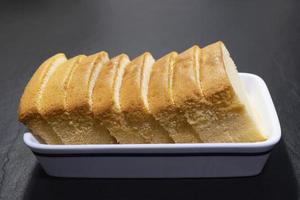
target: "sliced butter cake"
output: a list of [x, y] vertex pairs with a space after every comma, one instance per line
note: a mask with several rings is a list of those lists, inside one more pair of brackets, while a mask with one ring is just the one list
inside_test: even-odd
[[37, 70], [34, 74], [31, 79], [28, 83], [21, 98], [19, 108], [19, 120], [26, 125], [35, 136], [40, 140], [48, 144], [61, 144], [62, 142], [55, 132], [52, 128], [42, 116], [40, 113], [40, 106], [41, 94], [46, 86], [49, 79], [55, 71], [57, 67], [63, 63], [67, 60], [64, 54], [56, 54], [55, 56], [51, 57], [44, 62]]
[[160, 125], [154, 118], [150, 111], [148, 103], [148, 87], [151, 69], [155, 61], [150, 53], [147, 52], [136, 58], [126, 67], [124, 76], [121, 87], [120, 94], [120, 103], [123, 114], [124, 113], [126, 121], [130, 130], [130, 134], [134, 134], [136, 139], [133, 141], [123, 141], [126, 143], [169, 143], [173, 141], [169, 136], [166, 130], [161, 127]]
[[108, 130], [96, 121], [93, 116], [92, 109], [92, 94], [96, 80], [102, 68], [109, 60], [108, 54], [105, 52], [100, 52], [93, 55], [87, 57], [82, 60], [79, 65], [72, 73], [69, 81], [67, 87], [66, 105], [66, 109], [71, 119], [71, 123], [75, 126], [76, 132], [71, 132], [69, 136], [64, 139], [67, 144], [108, 144], [116, 142], [114, 138], [109, 134]]
[[[194, 46], [181, 53], [177, 56], [174, 64], [173, 73], [173, 81], [172, 88], [174, 101], [176, 106], [178, 110], [178, 115], [184, 116], [192, 127], [195, 123], [190, 123], [192, 118], [197, 123], [202, 123], [204, 114], [202, 111], [202, 106], [204, 99], [204, 97], [201, 90], [199, 78], [200, 64], [200, 49], [198, 46]], [[189, 135], [190, 138], [193, 138], [192, 141], [202, 141], [201, 132], [197, 131], [191, 131]]]
[[[111, 135], [116, 138], [118, 143], [140, 143], [144, 140], [139, 140], [140, 137], [136, 137], [136, 135], [128, 130], [128, 126], [125, 121], [124, 116], [121, 109], [120, 102], [120, 96], [119, 94], [126, 66], [130, 63], [129, 57], [125, 54], [122, 54], [113, 58], [107, 63], [103, 67], [99, 75], [94, 87], [93, 96], [93, 112], [96, 119], [104, 126], [109, 130]], [[133, 142], [127, 142], [131, 140]]]
[[150, 109], [156, 120], [158, 120], [163, 127], [168, 131], [171, 138], [177, 143], [193, 143], [200, 142], [199, 138], [192, 128], [187, 122], [186, 118], [183, 113], [179, 108], [175, 106], [172, 89], [173, 81], [173, 69], [175, 61], [178, 55], [176, 52], [171, 52], [163, 57], [156, 61], [152, 68], [149, 84], [148, 95], [149, 105]]
[[216, 117], [210, 119], [206, 125], [207, 126], [198, 126], [195, 123], [194, 126], [198, 131], [202, 133], [201, 135], [204, 142], [255, 142], [262, 141], [266, 139], [262, 132], [263, 128], [260, 123], [249, 104], [246, 92], [240, 79], [236, 67], [227, 50], [222, 42], [216, 42], [202, 49], [200, 69], [200, 77], [201, 87], [206, 100], [210, 105], [208, 110]]
[[70, 77], [73, 71], [78, 67], [80, 63], [87, 56], [81, 55], [72, 58], [60, 65], [50, 78], [42, 93], [41, 100], [41, 113], [43, 117], [52, 127], [56, 133], [62, 141], [62, 143], [67, 144], [69, 143], [69, 139], [76, 130], [75, 126], [71, 123], [71, 119], [66, 109], [66, 105], [67, 87]]

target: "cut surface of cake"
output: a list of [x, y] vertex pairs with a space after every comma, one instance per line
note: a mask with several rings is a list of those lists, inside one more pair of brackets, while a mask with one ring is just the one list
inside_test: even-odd
[[266, 140], [260, 124], [248, 101], [247, 95], [238, 73], [235, 65], [228, 51], [222, 42], [216, 42], [202, 49], [200, 69], [200, 81], [202, 90], [206, 101], [209, 105], [208, 109], [214, 117], [209, 120], [204, 126], [195, 124], [194, 127], [202, 133], [202, 140], [205, 142], [257, 142]]

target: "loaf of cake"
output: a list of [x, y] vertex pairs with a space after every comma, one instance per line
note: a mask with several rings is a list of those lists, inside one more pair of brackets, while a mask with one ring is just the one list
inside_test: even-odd
[[107, 53], [103, 51], [89, 56], [79, 55], [67, 60], [64, 54], [58, 54], [46, 60], [36, 71], [27, 85], [21, 98], [18, 113], [19, 121], [23, 123], [41, 143], [52, 144], [137, 144], [178, 143], [211, 143], [234, 142], [257, 142], [266, 140], [265, 133], [249, 101], [243, 85], [240, 79], [235, 65], [224, 44], [220, 41], [201, 48], [196, 45], [180, 53], [172, 52], [156, 60], [147, 51], [131, 61], [125, 53], [110, 59]]

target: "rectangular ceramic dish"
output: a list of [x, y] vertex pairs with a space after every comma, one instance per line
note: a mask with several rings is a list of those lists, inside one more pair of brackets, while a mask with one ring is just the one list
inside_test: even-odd
[[262, 170], [274, 145], [280, 140], [281, 134], [281, 130], [278, 118], [269, 92], [264, 81], [259, 77], [255, 75], [246, 73], [240, 73], [241, 78], [246, 88], [251, 104], [255, 104], [259, 115], [267, 131], [268, 138], [265, 142], [251, 143], [210, 143], [188, 144], [133, 144], [93, 145], [55, 145], [41, 144], [35, 139], [31, 133], [24, 133], [24, 142], [33, 152], [48, 175], [60, 177], [79, 177], [102, 178], [175, 178], [218, 177], [227, 177], [250, 176], [259, 174]]

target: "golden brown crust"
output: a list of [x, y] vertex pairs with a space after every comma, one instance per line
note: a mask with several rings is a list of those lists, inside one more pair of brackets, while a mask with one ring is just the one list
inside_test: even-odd
[[179, 54], [176, 59], [174, 66], [173, 73], [173, 94], [175, 105], [179, 106], [190, 100], [194, 99], [198, 100], [203, 98], [203, 94], [202, 94], [198, 77], [199, 71], [199, 53], [200, 49], [198, 46], [194, 46], [189, 49]]
[[58, 67], [54, 74], [52, 76], [49, 80], [43, 92], [42, 91], [41, 104], [41, 113], [44, 117], [48, 117], [56, 114], [59, 113], [65, 112], [66, 107], [65, 103], [66, 91], [66, 84], [71, 73], [82, 59], [86, 58], [87, 57], [83, 55], [79, 55], [75, 57], [70, 59]]
[[172, 52], [157, 60], [153, 65], [150, 79], [149, 84], [148, 95], [149, 107], [151, 111], [153, 114], [157, 113], [161, 110], [165, 109], [169, 106], [173, 106], [174, 104], [171, 92], [171, 88], [169, 79], [170, 77], [171, 72], [170, 71], [173, 64], [178, 54], [176, 52]]
[[210, 98], [221, 92], [223, 93], [224, 91], [233, 92], [231, 88], [232, 88], [225, 69], [224, 64], [222, 52], [222, 48], [220, 47], [224, 44], [220, 41], [209, 45], [202, 49], [201, 60], [200, 76], [200, 80], [203, 93], [206, 99], [209, 99], [214, 100]]
[[67, 86], [66, 108], [68, 112], [74, 110], [89, 110], [90, 108], [90, 98], [89, 94], [90, 84], [94, 70], [97, 68], [97, 65], [102, 65], [107, 62], [109, 61], [108, 54], [103, 51], [90, 56], [89, 56], [82, 60], [82, 61], [71, 74], [69, 82]]
[[54, 61], [61, 59], [66, 60], [66, 58], [64, 54], [60, 53], [51, 57], [42, 63], [40, 66], [33, 75], [31, 79], [28, 83], [24, 91], [20, 101], [18, 115], [21, 122], [25, 123], [31, 118], [30, 116], [35, 114], [38, 113], [37, 101], [38, 101], [39, 96], [42, 84], [44, 79], [52, 65]]
[[[146, 62], [146, 60], [154, 60], [153, 59], [151, 55], [151, 54], [147, 52], [136, 58], [130, 62], [126, 68], [123, 79], [120, 91], [120, 104], [123, 112], [129, 113], [132, 112], [139, 111], [143, 112], [147, 112], [147, 109], [144, 104], [143, 98], [141, 94], [142, 86], [142, 75], [144, 66]], [[151, 63], [153, 64], [155, 62], [154, 61]]]
[[116, 82], [116, 79], [121, 67], [121, 65], [127, 65], [130, 61], [127, 55], [126, 54], [122, 54], [118, 56], [113, 58], [102, 68], [101, 72], [98, 77], [94, 88], [93, 95], [93, 113], [97, 116], [102, 114], [107, 111], [110, 113], [111, 109], [116, 109], [114, 104], [119, 104], [119, 102], [114, 102], [115, 100], [114, 95], [115, 95], [114, 91]]

